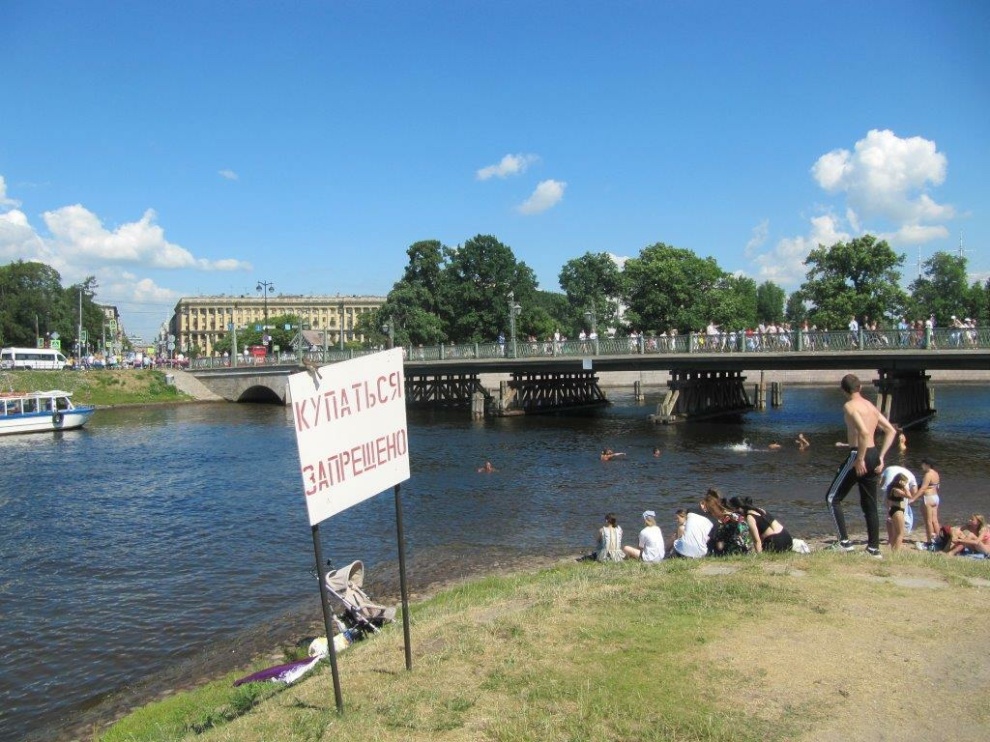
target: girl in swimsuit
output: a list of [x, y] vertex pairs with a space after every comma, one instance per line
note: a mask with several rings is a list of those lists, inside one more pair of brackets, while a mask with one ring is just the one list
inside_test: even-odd
[[893, 550], [900, 549], [903, 541], [905, 526], [905, 507], [911, 496], [906, 475], [900, 473], [887, 488], [886, 499], [888, 507], [888, 542]]
[[966, 552], [990, 556], [990, 529], [983, 515], [973, 514], [965, 526], [954, 533], [953, 543], [948, 552], [951, 556]]
[[756, 552], [784, 552], [791, 551], [793, 546], [793, 539], [777, 518], [765, 510], [754, 505], [751, 498], [747, 497], [740, 498], [734, 497], [729, 499], [729, 504], [744, 518], [749, 528]]
[[923, 512], [925, 523], [927, 542], [932, 543], [941, 529], [938, 517], [938, 509], [940, 501], [940, 476], [935, 467], [935, 463], [930, 459], [926, 458], [921, 460], [921, 467], [924, 474], [916, 495], [913, 499], [923, 497]]

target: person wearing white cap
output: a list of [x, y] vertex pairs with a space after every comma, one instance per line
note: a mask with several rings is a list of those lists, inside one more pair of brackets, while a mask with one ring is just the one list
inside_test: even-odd
[[628, 557], [646, 562], [661, 562], [664, 557], [664, 543], [661, 529], [656, 524], [655, 512], [647, 509], [642, 516], [646, 526], [639, 533], [639, 548], [628, 545], [623, 547], [623, 551]]

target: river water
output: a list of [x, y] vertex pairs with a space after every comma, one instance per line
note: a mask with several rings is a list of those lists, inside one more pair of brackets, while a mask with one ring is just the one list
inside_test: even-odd
[[[98, 411], [86, 429], [53, 436], [0, 437], [0, 657], [0, 740], [58, 738], [85, 719], [105, 721], [134, 703], [202, 674], [247, 663], [254, 653], [320, 616], [311, 535], [303, 500], [290, 409], [272, 405], [197, 404]], [[411, 413], [409, 421], [412, 478], [401, 486], [410, 582], [414, 588], [461, 576], [510, 567], [516, 557], [575, 555], [589, 550], [604, 512], [615, 511], [633, 543], [643, 509], [654, 509], [668, 539], [676, 507], [693, 507], [709, 485], [765, 503], [799, 538], [831, 533], [822, 498], [843, 455], [833, 444], [845, 436], [838, 388], [785, 388], [784, 408], [751, 413], [742, 422], [655, 426], [646, 419], [661, 398], [659, 389], [640, 405], [628, 394], [612, 391], [613, 406], [593, 416], [556, 416], [470, 421], [465, 414]], [[908, 452], [887, 457], [919, 473], [922, 456], [934, 457], [943, 478], [942, 522], [957, 523], [972, 512], [990, 512], [990, 390], [977, 384], [936, 387], [937, 416], [926, 431], [911, 431]], [[361, 558], [369, 568], [365, 586], [373, 597], [395, 594], [395, 499], [388, 491], [326, 521], [321, 527], [323, 551], [339, 566]], [[847, 520], [853, 533], [864, 530], [855, 492], [847, 501]], [[812, 447], [802, 453], [791, 443], [799, 431], [811, 438]], [[607, 445], [626, 458], [602, 463], [597, 453]], [[475, 472], [488, 459], [496, 473]], [[766, 449], [774, 439], [784, 444], [780, 451]]]

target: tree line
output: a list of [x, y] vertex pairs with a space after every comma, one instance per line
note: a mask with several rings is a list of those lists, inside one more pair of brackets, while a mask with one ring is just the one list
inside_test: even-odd
[[[905, 255], [895, 253], [887, 242], [870, 235], [812, 250], [805, 260], [806, 280], [791, 294], [769, 280], [758, 285], [754, 279], [726, 272], [714, 259], [660, 242], [646, 247], [620, 267], [608, 253], [586, 253], [565, 263], [559, 274], [560, 291], [540, 290], [533, 270], [515, 257], [512, 249], [491, 235], [478, 235], [453, 248], [435, 240], [414, 242], [407, 250], [408, 262], [380, 309], [362, 315], [356, 329], [372, 344], [428, 345], [491, 342], [501, 335], [509, 339], [513, 325], [519, 338], [575, 337], [583, 330], [614, 328], [619, 334], [703, 331], [710, 322], [725, 329], [755, 328], [762, 323], [802, 325], [805, 321], [821, 330], [846, 328], [851, 316], [892, 328], [901, 317], [913, 321], [935, 317], [938, 325], [947, 325], [952, 316], [973, 318], [982, 326], [990, 319], [990, 281], [967, 283], [967, 258], [939, 251], [922, 264], [921, 274], [904, 289], [901, 284]], [[65, 349], [76, 347], [80, 292], [82, 297], [82, 324], [91, 339], [100, 337], [104, 315], [94, 301], [95, 277], [63, 289], [58, 271], [41, 263], [19, 261], [0, 267], [0, 341], [4, 345], [34, 345], [34, 337], [59, 332]], [[273, 343], [286, 350], [301, 326], [301, 317], [286, 315], [271, 318]], [[240, 347], [261, 343], [261, 333], [246, 328], [238, 337]], [[226, 337], [216, 347], [222, 351]]]
[[587, 253], [565, 263], [558, 277], [562, 293], [539, 290], [534, 272], [493, 236], [478, 235], [453, 248], [436, 241], [419, 241], [407, 248], [408, 264], [379, 311], [362, 316], [362, 332], [376, 344], [384, 344], [389, 329], [397, 345], [490, 342], [500, 335], [508, 337], [514, 320], [517, 337], [545, 339], [557, 333], [574, 338], [579, 332], [612, 327], [620, 334], [704, 331], [710, 322], [729, 331], [756, 327], [762, 324], [814, 325], [821, 330], [846, 328], [851, 317], [878, 322], [881, 327], [893, 327], [901, 317], [911, 322], [935, 316], [937, 324], [946, 325], [953, 315], [971, 317], [981, 324], [990, 319], [990, 281], [967, 284], [967, 258], [939, 251], [923, 263], [921, 274], [904, 289], [901, 284], [905, 255], [895, 253], [887, 242], [870, 235], [814, 249], [805, 260], [806, 280], [791, 294], [769, 280], [763, 283], [724, 271], [714, 259], [660, 242], [646, 247], [620, 267], [608, 253]]
[[88, 344], [83, 344], [83, 351], [96, 348], [104, 330], [104, 313], [94, 301], [95, 291], [98, 287], [95, 278], [90, 276], [80, 283], [63, 288], [59, 271], [42, 263], [19, 261], [0, 266], [0, 346], [35, 347], [38, 338], [49, 344], [52, 338], [59, 339], [63, 352], [74, 353], [78, 346], [80, 323], [88, 338]]

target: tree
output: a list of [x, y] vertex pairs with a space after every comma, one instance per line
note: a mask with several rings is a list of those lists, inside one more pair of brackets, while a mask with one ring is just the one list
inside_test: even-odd
[[626, 318], [630, 326], [649, 332], [663, 332], [672, 326], [682, 333], [703, 328], [714, 318], [712, 314], [713, 306], [718, 304], [717, 290], [724, 286], [723, 281], [726, 275], [712, 257], [702, 259], [689, 250], [676, 248], [662, 243], [657, 243], [643, 249], [638, 256], [627, 261], [623, 271], [627, 306]]
[[428, 240], [414, 243], [407, 250], [409, 261], [400, 280], [394, 284], [383, 305], [367, 321], [377, 329], [389, 324], [396, 345], [434, 345], [446, 341], [446, 329], [440, 317], [443, 295], [444, 271], [445, 263], [444, 254], [445, 248], [438, 240]]
[[725, 275], [719, 284], [713, 298], [717, 300], [712, 307], [710, 316], [717, 326], [724, 330], [743, 329], [757, 325], [759, 290], [754, 280], [745, 276]]
[[544, 340], [551, 338], [556, 331], [563, 330], [566, 336], [568, 324], [573, 314], [572, 308], [565, 295], [557, 292], [536, 290], [529, 301], [532, 305], [524, 307], [523, 311], [526, 321], [520, 327], [520, 334], [531, 335], [539, 339]]
[[502, 332], [508, 338], [509, 330], [510, 292], [523, 309], [517, 326], [520, 330], [528, 325], [527, 307], [533, 306], [532, 298], [537, 286], [535, 275], [525, 263], [517, 262], [511, 249], [491, 236], [478, 234], [456, 249], [446, 248], [445, 253], [448, 262], [444, 271], [442, 315], [450, 341], [457, 343], [464, 343], [492, 341]]
[[934, 313], [938, 324], [948, 325], [951, 316], [958, 315], [964, 316], [968, 314], [971, 297], [970, 289], [967, 285], [967, 261], [965, 257], [940, 251], [933, 254], [931, 258], [924, 262], [922, 275], [910, 284], [908, 288], [911, 293], [912, 310], [917, 317], [927, 317]]
[[757, 307], [756, 312], [759, 322], [770, 322], [777, 324], [783, 321], [786, 292], [780, 287], [770, 281], [766, 281], [756, 289]]
[[807, 317], [807, 311], [804, 298], [800, 291], [794, 291], [788, 296], [786, 304], [785, 315], [786, 320], [794, 325], [799, 325], [803, 323]]
[[884, 240], [878, 241], [873, 235], [866, 235], [846, 243], [840, 242], [828, 247], [821, 245], [810, 253], [804, 263], [810, 267], [800, 291], [803, 297], [810, 302], [809, 319], [821, 327], [845, 327], [851, 317], [877, 319], [881, 317], [898, 317], [903, 313], [908, 297], [899, 286], [901, 275], [897, 269], [904, 262], [904, 256], [896, 254]]
[[0, 331], [4, 344], [33, 347], [36, 343], [35, 336], [46, 337], [53, 331], [66, 338], [69, 346], [77, 334], [77, 329], [72, 324], [72, 314], [66, 301], [66, 291], [62, 288], [60, 274], [55, 269], [41, 263], [17, 261], [0, 268]]
[[619, 300], [623, 292], [622, 274], [612, 257], [607, 253], [594, 254], [589, 252], [580, 257], [566, 262], [559, 275], [559, 282], [566, 295], [570, 308], [570, 321], [566, 325], [572, 330], [584, 326], [586, 312], [593, 311], [598, 325], [604, 327], [617, 325]]

